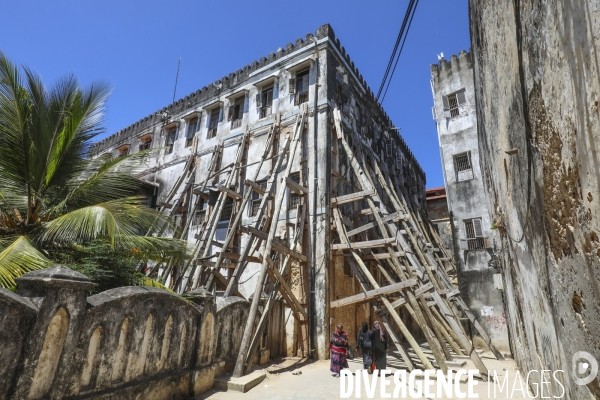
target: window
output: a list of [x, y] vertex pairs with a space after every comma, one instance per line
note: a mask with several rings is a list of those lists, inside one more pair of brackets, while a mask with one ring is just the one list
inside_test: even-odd
[[[295, 210], [300, 203], [300, 200], [301, 196], [289, 190], [289, 199], [288, 212]], [[294, 173], [290, 175], [290, 179], [296, 183], [300, 184], [300, 174], [298, 173]]]
[[186, 143], [185, 147], [187, 147], [191, 146], [194, 137], [196, 132], [198, 131], [199, 123], [199, 119], [200, 118], [196, 117], [188, 121], [188, 123], [186, 133]]
[[[250, 204], [249, 215], [253, 217], [257, 215], [262, 200], [262, 196], [257, 192], [254, 190], [252, 190], [251, 198], [250, 200]], [[268, 181], [264, 180], [257, 182], [257, 183], [264, 188], [267, 182]]]
[[130, 147], [129, 145], [125, 145], [118, 148], [119, 155], [117, 156], [122, 157], [129, 155], [130, 151]]
[[386, 144], [385, 145], [386, 157], [392, 157], [392, 148], [393, 146], [391, 141], [390, 143]]
[[236, 99], [232, 105], [230, 105], [228, 113], [228, 120], [231, 120], [231, 129], [237, 128], [241, 126], [244, 112], [244, 108], [245, 98], [244, 96]]
[[201, 225], [204, 221], [206, 218], [206, 216], [208, 208], [208, 202], [205, 198], [201, 198], [197, 209], [194, 216], [194, 225]]
[[256, 99], [257, 101], [257, 107], [259, 110], [259, 118], [264, 118], [270, 116], [272, 111], [273, 93], [273, 87], [269, 87], [271, 88], [263, 89], [261, 93], [257, 93]]
[[466, 96], [465, 89], [461, 89], [461, 90], [454, 93], [446, 96], [442, 96], [444, 109], [444, 114], [445, 118], [453, 118], [458, 116], [466, 111]]
[[166, 146], [167, 148], [166, 154], [171, 154], [173, 151], [174, 144], [177, 138], [177, 128], [175, 127], [167, 130]]
[[303, 103], [308, 102], [309, 75], [309, 69], [306, 69], [297, 73], [295, 78], [290, 79], [289, 84], [289, 90], [290, 94], [295, 93], [295, 106]]
[[139, 146], [139, 150], [141, 151], [151, 149], [152, 145], [152, 136], [150, 135], [148, 135], [141, 138], [141, 143]]
[[209, 118], [209, 122], [207, 138], [212, 138], [216, 136], [220, 113], [220, 108], [216, 108], [212, 110]]
[[465, 226], [467, 246], [467, 250], [477, 250], [485, 248], [485, 241], [483, 235], [482, 222], [481, 218], [473, 218], [475, 219], [465, 220], [464, 222]]
[[470, 152], [465, 152], [453, 156], [454, 161], [454, 165], [456, 176], [456, 181], [458, 182], [473, 179], [473, 173]]
[[230, 220], [233, 212], [233, 207], [234, 201], [233, 203], [233, 198], [226, 196], [224, 205], [221, 214], [219, 221], [226, 221]]

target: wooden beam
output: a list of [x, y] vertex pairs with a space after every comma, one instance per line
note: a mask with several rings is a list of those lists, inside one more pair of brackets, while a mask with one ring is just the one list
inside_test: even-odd
[[261, 195], [261, 196], [265, 194], [265, 192], [266, 188], [261, 185], [250, 180], [245, 180], [244, 184], [247, 186], [248, 186], [253, 190]]
[[280, 292], [284, 292], [291, 301], [290, 306], [295, 307], [301, 314], [304, 318], [304, 320], [308, 320], [308, 316], [306, 312], [303, 307], [297, 299], [293, 293], [291, 288], [287, 284], [277, 268], [276, 269], [269, 258], [269, 263], [271, 267], [269, 271], [273, 274], [273, 276], [280, 282], [279, 288]]
[[381, 239], [369, 241], [358, 242], [343, 244], [333, 244], [331, 247], [332, 250], [357, 249], [384, 247], [391, 244], [395, 243], [395, 238], [387, 238], [385, 239]]
[[[210, 270], [212, 274], [220, 285], [221, 287], [226, 288], [228, 284], [228, 283], [227, 279], [216, 269], [214, 268]], [[245, 298], [236, 288], [233, 293], [236, 296], [243, 298]]]
[[[374, 190], [365, 190], [367, 191], [362, 191], [336, 197], [332, 197], [331, 202], [331, 206], [344, 204], [360, 200], [367, 196], [370, 196], [375, 194]], [[351, 235], [348, 233], [350, 237]]]
[[[378, 223], [375, 221], [366, 224], [362, 226], [348, 232], [347, 231], [347, 236], [350, 237], [362, 232], [363, 232], [375, 227]], [[383, 223], [384, 222], [392, 221], [396, 222], [403, 218], [399, 213], [394, 213], [382, 218]]]
[[421, 287], [416, 290], [415, 289], [414, 295], [416, 296], [420, 296], [418, 295], [423, 294], [433, 289], [433, 284], [430, 282]]
[[[308, 260], [307, 256], [304, 255], [274, 240], [273, 239], [272, 248], [273, 250], [279, 253], [285, 254], [297, 259], [303, 262], [307, 262]], [[251, 226], [241, 226], [239, 230], [244, 233], [249, 233], [263, 240], [267, 240], [268, 234], [255, 228]]]
[[412, 286], [417, 285], [417, 278], [413, 278], [408, 280], [379, 288], [355, 295], [347, 297], [343, 299], [332, 301], [330, 305], [331, 308], [334, 308], [357, 303], [366, 302], [372, 298], [380, 296], [388, 293], [392, 293]]
[[[368, 255], [361, 256], [362, 261], [363, 260], [381, 260], [390, 259], [391, 255], [388, 253], [377, 253]], [[397, 257], [405, 256], [405, 253], [402, 251], [396, 251], [398, 252], [394, 252], [394, 256]]]
[[171, 204], [163, 202], [159, 202], [158, 205], [161, 207], [168, 208], [166, 209], [170, 209], [174, 206]]
[[287, 176], [285, 179], [286, 186], [293, 192], [299, 195], [309, 194], [309, 189], [295, 182]]
[[238, 193], [224, 186], [220, 186], [218, 189], [220, 190], [218, 191], [224, 192], [228, 196], [232, 198], [238, 200], [240, 200], [244, 197]]

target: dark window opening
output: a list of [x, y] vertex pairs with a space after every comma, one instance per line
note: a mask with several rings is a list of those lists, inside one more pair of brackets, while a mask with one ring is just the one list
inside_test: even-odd
[[197, 209], [194, 216], [194, 225], [200, 225], [203, 223], [206, 218], [208, 207], [208, 202], [205, 198], [201, 198]]
[[173, 151], [174, 144], [176, 140], [177, 130], [177, 128], [172, 128], [167, 131], [167, 140], [166, 144], [167, 150], [166, 154], [171, 154]]
[[217, 108], [212, 110], [209, 118], [209, 122], [207, 138], [212, 138], [216, 136], [218, 123], [219, 122], [220, 108]]
[[302, 104], [308, 102], [309, 78], [309, 70], [307, 69], [302, 71], [301, 71], [296, 74], [295, 83], [295, 105]]
[[261, 90], [263, 91], [257, 95], [257, 106], [259, 109], [259, 118], [264, 118], [270, 116], [272, 111], [273, 95], [273, 87], [269, 87], [271, 88]]
[[231, 129], [237, 128], [241, 126], [244, 112], [245, 97], [241, 97], [235, 100], [234, 104], [230, 105], [228, 115], [228, 119], [231, 120]]
[[192, 145], [193, 139], [195, 135], [198, 130], [199, 122], [199, 118], [196, 117], [189, 120], [186, 133], [186, 143], [185, 147], [188, 147]]
[[141, 139], [141, 143], [139, 146], [139, 150], [141, 151], [151, 149], [152, 145], [152, 136], [148, 136]]
[[[289, 201], [288, 212], [295, 210], [300, 203], [301, 196], [295, 193], [290, 190], [289, 193]], [[300, 174], [298, 173], [294, 173], [290, 175], [290, 179], [296, 183], [300, 184]]]
[[226, 221], [230, 220], [233, 213], [233, 208], [234, 202], [232, 197], [226, 196], [224, 205], [221, 214], [219, 221]]

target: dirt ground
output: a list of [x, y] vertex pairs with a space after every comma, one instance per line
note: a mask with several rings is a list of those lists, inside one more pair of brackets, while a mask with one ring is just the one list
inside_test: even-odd
[[[280, 364], [274, 364], [265, 368], [267, 375], [264, 381], [247, 393], [210, 391], [200, 398], [202, 399], [223, 400], [308, 399], [340, 399], [341, 382], [340, 378], [333, 377], [329, 370], [329, 360], [312, 362], [305, 359], [293, 358], [284, 359]], [[517, 390], [513, 391], [510, 396], [506, 393], [514, 387], [519, 388], [518, 379], [515, 385], [518, 368], [512, 359], [501, 361], [496, 360], [491, 354], [481, 353], [482, 360], [491, 372], [495, 371], [501, 383], [508, 375], [508, 381], [502, 392], [496, 386], [496, 393], [494, 397], [494, 386], [490, 383], [488, 395], [488, 383], [477, 379], [473, 388], [474, 398], [481, 399], [525, 399], [529, 398], [523, 391]], [[352, 392], [349, 398], [373, 398], [378, 399], [390, 397], [381, 397], [381, 390], [378, 379], [374, 393], [374, 397], [368, 397], [365, 391], [365, 383], [361, 380], [361, 397], [356, 397], [356, 391]], [[393, 372], [404, 368], [396, 353], [388, 352], [388, 369]], [[354, 372], [362, 367], [361, 360], [358, 358], [349, 362], [350, 371]], [[475, 369], [471, 361], [467, 357], [455, 358], [457, 362], [467, 361], [465, 365], [460, 369]], [[437, 397], [431, 396], [411, 397], [407, 391], [406, 397], [401, 396], [396, 398], [427, 398], [457, 399], [460, 397]], [[388, 380], [391, 384], [386, 387], [386, 392], [392, 397], [395, 386], [392, 376]], [[468, 386], [466, 382], [460, 384], [460, 390], [467, 395]], [[435, 380], [430, 390], [435, 395], [437, 386]], [[525, 377], [522, 377], [523, 387], [526, 387]], [[453, 367], [456, 372], [459, 368]], [[298, 372], [302, 374], [293, 375]]]

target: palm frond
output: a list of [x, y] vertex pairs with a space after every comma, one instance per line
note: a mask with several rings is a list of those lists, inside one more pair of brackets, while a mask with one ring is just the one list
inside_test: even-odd
[[51, 264], [51, 263], [30, 241], [26, 236], [19, 236], [11, 243], [6, 246], [0, 253], [0, 287], [9, 288], [16, 284], [14, 279], [29, 271], [45, 268]]
[[163, 289], [173, 294], [177, 294], [175, 292], [166, 286], [155, 280], [145, 276], [140, 279], [140, 286], [154, 287], [157, 288]]
[[173, 239], [143, 236], [157, 219], [167, 222], [158, 212], [148, 207], [143, 203], [147, 200], [140, 196], [135, 196], [115, 200], [77, 209], [61, 216], [45, 224], [38, 240], [65, 244], [70, 243], [84, 244], [100, 238], [108, 240], [114, 248], [121, 250], [128, 250], [137, 249], [143, 257], [151, 258], [164, 257], [185, 256], [187, 245], [185, 241]]

